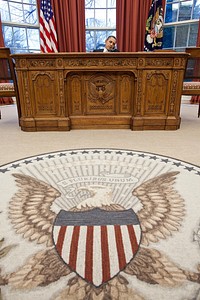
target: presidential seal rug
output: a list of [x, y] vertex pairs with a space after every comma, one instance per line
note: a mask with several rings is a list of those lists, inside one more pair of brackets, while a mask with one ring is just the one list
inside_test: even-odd
[[2, 300], [109, 300], [151, 300], [158, 299], [189, 300], [200, 299], [200, 167], [168, 157], [131, 150], [111, 149], [77, 149], [44, 154], [26, 158], [0, 167], [0, 287]]

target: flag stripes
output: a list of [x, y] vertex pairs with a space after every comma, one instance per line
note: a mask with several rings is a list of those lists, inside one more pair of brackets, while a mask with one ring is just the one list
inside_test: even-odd
[[107, 228], [106, 226], [102, 226], [101, 229], [101, 243], [102, 261], [102, 282], [105, 282], [109, 280], [110, 278], [110, 264], [109, 257], [108, 240]]
[[[92, 282], [93, 278], [93, 273], [92, 275], [93, 267], [93, 226], [88, 226], [87, 229], [86, 245], [85, 262], [85, 272], [84, 276], [86, 280]], [[71, 265], [70, 261], [69, 264]]]
[[77, 253], [78, 245], [79, 236], [80, 228], [79, 226], [75, 226], [73, 232], [71, 244], [69, 256], [69, 263], [70, 267], [74, 270], [76, 270]]
[[58, 52], [58, 46], [56, 29], [54, 16], [53, 13], [50, 0], [41, 0], [40, 9], [40, 19], [39, 17], [40, 23], [40, 47], [42, 52], [45, 53]]
[[64, 241], [66, 230], [66, 226], [65, 228], [64, 226], [60, 228], [60, 231], [58, 236], [57, 245], [57, 250], [60, 256], [62, 255], [62, 249]]
[[120, 226], [117, 226], [116, 224], [115, 229], [115, 233], [117, 249], [119, 264], [119, 268], [120, 270], [124, 269], [125, 265], [126, 265], [126, 261], [124, 248], [122, 240], [122, 236]]
[[138, 245], [136, 235], [132, 225], [127, 225], [129, 236], [131, 244], [132, 252], [135, 253], [137, 251], [138, 247], [137, 247]]
[[57, 251], [70, 268], [78, 273], [82, 277], [89, 282], [93, 283], [95, 286], [99, 286], [103, 283], [108, 281], [119, 272], [124, 269], [133, 257], [133, 255], [137, 252], [140, 238], [140, 230], [139, 225], [107, 225], [103, 226], [54, 226], [54, 240], [56, 244]]

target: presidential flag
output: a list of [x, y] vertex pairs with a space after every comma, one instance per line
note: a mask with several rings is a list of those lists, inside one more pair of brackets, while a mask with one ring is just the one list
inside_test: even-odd
[[145, 42], [144, 43], [144, 51], [152, 51], [156, 49], [162, 49], [163, 43], [163, 22], [164, 24], [163, 17], [163, 13], [162, 0], [152, 0], [152, 2], [149, 13], [146, 23]]
[[58, 52], [58, 48], [57, 35], [56, 30], [55, 21], [51, 4], [51, 0], [41, 0], [40, 5], [40, 47], [42, 52], [45, 53]]

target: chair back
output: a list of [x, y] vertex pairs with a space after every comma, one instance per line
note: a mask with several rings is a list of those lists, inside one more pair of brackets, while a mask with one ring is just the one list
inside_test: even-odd
[[[193, 96], [195, 95], [200, 96], [200, 47], [197, 47], [193, 48], [189, 47], [184, 51], [189, 54], [190, 54], [188, 58], [186, 69], [184, 77], [183, 87], [182, 91], [182, 95], [186, 95]], [[198, 113], [198, 117], [200, 117], [200, 100], [199, 102]]]
[[197, 47], [193, 48], [186, 48], [185, 52], [189, 54], [190, 54], [188, 58], [187, 63], [186, 69], [184, 77], [183, 89], [182, 94], [185, 95], [200, 95], [200, 47]]
[[0, 47], [0, 97], [15, 97], [17, 105], [18, 111], [19, 118], [20, 116], [19, 95], [17, 80], [14, 64], [12, 57], [11, 58], [10, 48], [2, 47]]
[[200, 47], [195, 47], [197, 48], [186, 48], [186, 53], [189, 53], [190, 55], [188, 59], [187, 67], [185, 75], [186, 78], [194, 80], [199, 80], [200, 78]]

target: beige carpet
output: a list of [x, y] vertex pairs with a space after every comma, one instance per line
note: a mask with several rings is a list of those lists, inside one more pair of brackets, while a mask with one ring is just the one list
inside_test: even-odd
[[1, 135], [0, 199], [0, 268], [1, 300], [34, 300], [38, 299], [51, 300], [113, 299], [122, 300], [142, 299], [147, 300], [160, 299], [191, 300], [200, 298], [200, 163], [199, 122], [194, 105], [182, 105], [182, 124], [179, 130], [171, 132], [156, 131], [134, 132], [127, 130], [91, 130], [83, 131], [26, 133], [21, 131], [17, 122], [15, 106], [3, 107], [0, 131]]
[[180, 129], [176, 131], [143, 131], [135, 132], [128, 130], [79, 130], [67, 132], [36, 132], [32, 133], [22, 132], [18, 125], [16, 107], [12, 105], [1, 107], [2, 117], [0, 121], [0, 165], [22, 158], [29, 156], [53, 151], [89, 147], [109, 147], [131, 149], [142, 151], [146, 151], [169, 156], [199, 165], [200, 165], [200, 144], [199, 140], [200, 134], [200, 118], [197, 118], [197, 113], [198, 105], [183, 104], [181, 108], [181, 116], [182, 120]]

